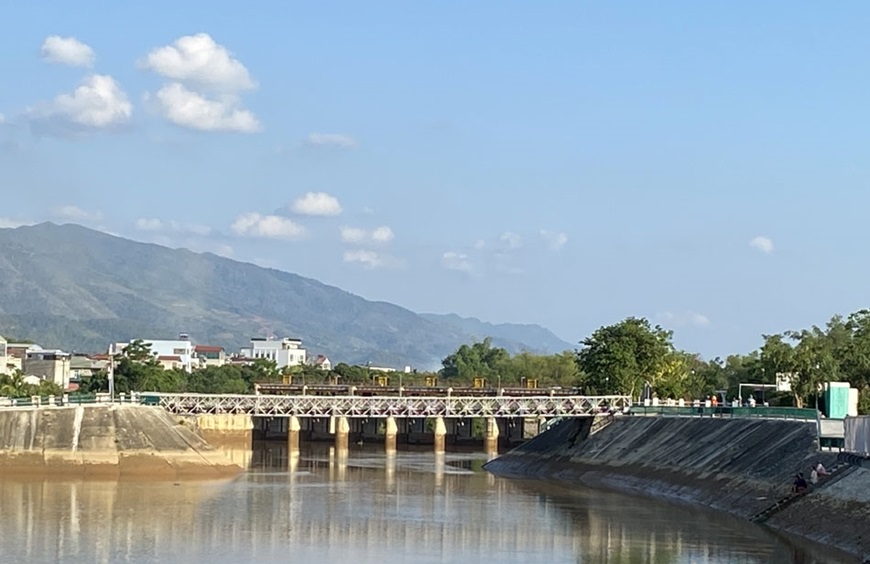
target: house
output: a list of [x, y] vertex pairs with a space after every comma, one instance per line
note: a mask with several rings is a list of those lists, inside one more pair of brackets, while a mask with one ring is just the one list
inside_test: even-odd
[[[166, 368], [168, 366], [172, 368], [179, 368], [189, 373], [197, 363], [195, 359], [194, 347], [186, 334], [181, 334], [177, 340], [143, 339], [139, 340], [149, 346], [152, 353], [157, 361]], [[113, 355], [121, 353], [124, 349], [135, 341], [128, 343], [114, 343], [110, 345], [109, 354]]]
[[203, 345], [196, 345], [194, 348], [194, 353], [199, 362], [199, 367], [214, 366], [219, 367], [225, 365], [227, 361], [224, 347]]
[[29, 351], [39, 351], [43, 348], [33, 343], [10, 343], [6, 342], [6, 359], [3, 366], [6, 372], [10, 374], [17, 370], [24, 371], [24, 362]]
[[279, 369], [291, 366], [301, 365], [306, 363], [306, 351], [302, 346], [302, 340], [293, 338], [285, 338], [280, 340], [276, 340], [272, 338], [252, 338], [250, 348], [241, 349], [241, 357], [252, 360], [265, 359], [274, 361]]
[[324, 355], [318, 355], [314, 360], [313, 365], [317, 368], [322, 370], [329, 371], [333, 368], [330, 360]]
[[90, 356], [78, 354], [74, 354], [71, 359], [70, 364], [70, 378], [71, 382], [80, 382], [88, 379], [108, 369], [109, 361], [107, 355], [98, 355]]
[[157, 355], [156, 360], [164, 370], [181, 370], [190, 371], [189, 366], [181, 355]]
[[65, 390], [69, 389], [71, 372], [71, 355], [60, 350], [44, 350], [40, 348], [37, 350], [30, 350], [27, 352], [23, 362], [23, 371], [26, 376], [30, 376], [37, 377], [41, 380], [47, 380], [56, 384]]

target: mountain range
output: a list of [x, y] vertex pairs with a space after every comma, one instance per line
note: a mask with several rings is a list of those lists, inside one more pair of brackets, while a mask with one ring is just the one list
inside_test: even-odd
[[492, 324], [455, 315], [419, 314], [390, 303], [368, 300], [309, 278], [209, 254], [133, 241], [76, 225], [46, 223], [0, 231], [0, 335], [31, 339], [45, 346], [86, 352], [104, 351], [110, 342], [124, 342], [135, 338], [166, 339], [185, 331], [197, 343], [219, 345], [235, 352], [253, 336], [301, 337], [310, 353], [327, 355], [332, 361], [398, 367], [407, 365], [431, 370], [461, 344], [491, 336], [494, 345], [516, 352], [554, 353], [573, 348], [546, 329], [536, 325]]

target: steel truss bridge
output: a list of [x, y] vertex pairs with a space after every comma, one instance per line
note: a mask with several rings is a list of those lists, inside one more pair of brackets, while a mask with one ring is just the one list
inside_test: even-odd
[[345, 396], [279, 395], [226, 395], [171, 393], [141, 393], [140, 402], [151, 405], [158, 405], [171, 413], [191, 415], [208, 414], [240, 414], [258, 417], [291, 417], [310, 418], [333, 417], [368, 418], [426, 418], [433, 417], [452, 418], [589, 417], [608, 412], [626, 412], [631, 406], [631, 396], [526, 396], [520, 397], [499, 395], [487, 397], [475, 396]]

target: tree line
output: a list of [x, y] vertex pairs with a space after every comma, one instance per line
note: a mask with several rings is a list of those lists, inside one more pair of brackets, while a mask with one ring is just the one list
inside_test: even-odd
[[[647, 385], [660, 398], [696, 400], [720, 393], [736, 398], [739, 384], [774, 384], [778, 375], [788, 375], [792, 392], [773, 395], [777, 402], [801, 407], [817, 405], [824, 381], [846, 381], [859, 390], [859, 412], [870, 413], [870, 310], [861, 310], [848, 316], [834, 316], [826, 325], [762, 336], [762, 345], [753, 352], [706, 360], [697, 354], [676, 348], [672, 332], [643, 318], [630, 317], [611, 325], [601, 327], [580, 342], [577, 350], [548, 355], [525, 353], [511, 355], [504, 349], [493, 345], [491, 338], [463, 345], [443, 359], [439, 371], [415, 371], [409, 374], [387, 373], [340, 362], [329, 371], [306, 365], [278, 369], [274, 362], [261, 358], [247, 365], [210, 366], [188, 373], [180, 369], [164, 370], [151, 352], [148, 344], [141, 341], [132, 342], [115, 360], [115, 392], [147, 391], [211, 393], [252, 393], [255, 383], [282, 382], [290, 378], [294, 383], [319, 384], [378, 385], [380, 378], [389, 378], [389, 386], [422, 386], [430, 384], [459, 387], [474, 385], [476, 379], [483, 379], [488, 387], [513, 387], [526, 385], [571, 387], [586, 395], [630, 394], [636, 399]], [[41, 390], [26, 387], [19, 379], [0, 378], [0, 395], [21, 397]], [[101, 373], [82, 383], [84, 391], [107, 391], [107, 373]]]

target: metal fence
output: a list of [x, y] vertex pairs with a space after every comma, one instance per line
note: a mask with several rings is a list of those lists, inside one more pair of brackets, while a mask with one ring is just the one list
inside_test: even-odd
[[660, 405], [658, 406], [633, 406], [630, 411], [630, 415], [644, 416], [651, 415], [677, 417], [703, 417], [744, 418], [784, 419], [817, 422], [819, 417], [818, 411], [814, 409], [787, 407], [731, 407], [721, 406], [717, 407], [673, 406]]

